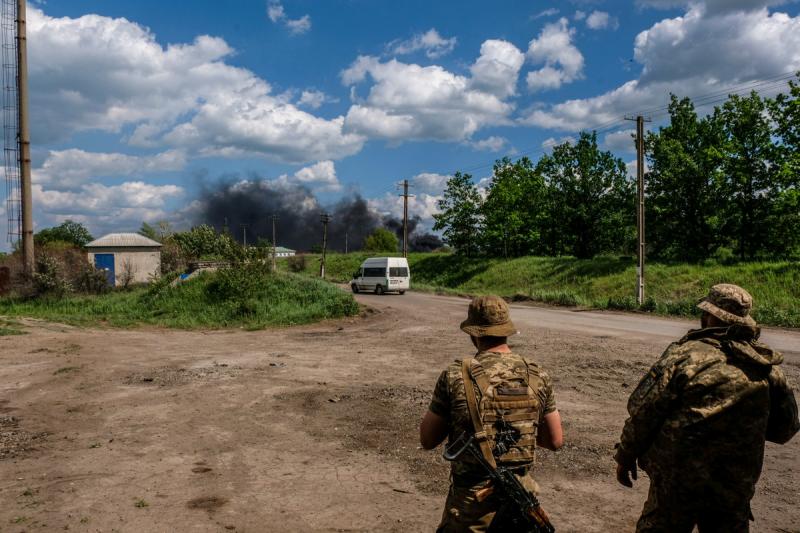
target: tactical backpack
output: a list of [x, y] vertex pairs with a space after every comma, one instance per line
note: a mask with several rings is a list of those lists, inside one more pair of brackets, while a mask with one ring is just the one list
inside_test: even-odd
[[[540, 400], [530, 383], [531, 374], [527, 364], [523, 360], [521, 365], [514, 365], [509, 371], [488, 374], [476, 359], [464, 359], [462, 363], [462, 374], [468, 407], [475, 431], [475, 439], [479, 444], [483, 455], [490, 464], [511, 467], [533, 464], [540, 411]], [[475, 383], [480, 391], [480, 401], [476, 397]]]

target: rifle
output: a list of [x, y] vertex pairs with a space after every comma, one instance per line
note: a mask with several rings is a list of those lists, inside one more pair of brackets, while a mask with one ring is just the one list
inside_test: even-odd
[[475, 440], [474, 434], [467, 437], [466, 431], [447, 446], [443, 453], [443, 458], [448, 461], [455, 461], [465, 452], [470, 454], [483, 468], [488, 473], [492, 485], [476, 493], [476, 498], [480, 501], [485, 500], [496, 488], [504, 496], [501, 506], [491, 524], [490, 531], [511, 531], [529, 533], [554, 533], [555, 529], [546, 513], [542, 508], [536, 496], [524, 488], [511, 469], [502, 466], [492, 467], [483, 455]]

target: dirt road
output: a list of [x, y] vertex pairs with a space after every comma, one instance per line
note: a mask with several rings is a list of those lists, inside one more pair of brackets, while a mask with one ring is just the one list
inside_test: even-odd
[[[363, 317], [297, 328], [263, 331], [180, 332], [156, 329], [125, 330], [82, 329], [32, 322], [27, 335], [0, 337], [0, 532], [39, 531], [432, 531], [438, 521], [446, 488], [447, 466], [437, 453], [417, 448], [417, 425], [439, 371], [451, 360], [472, 353], [467, 337], [456, 329], [466, 310], [466, 300], [408, 293], [404, 296], [358, 296], [377, 311]], [[627, 491], [612, 480], [612, 449], [624, 419], [624, 402], [639, 378], [668, 343], [686, 329], [689, 323], [647, 317], [514, 306], [512, 314], [521, 332], [512, 342], [518, 351], [533, 355], [554, 377], [558, 404], [565, 421], [567, 445], [557, 453], [540, 452], [536, 475], [543, 490], [541, 497], [561, 531], [598, 532], [631, 531], [646, 494], [646, 479]], [[785, 447], [768, 445], [765, 470], [754, 501], [755, 531], [800, 532], [799, 438]], [[800, 333], [770, 330], [764, 337], [788, 356], [784, 368], [793, 384], [800, 382]]]

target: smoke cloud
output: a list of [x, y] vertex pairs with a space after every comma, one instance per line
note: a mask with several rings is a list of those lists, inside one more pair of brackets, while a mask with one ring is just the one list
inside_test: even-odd
[[[221, 231], [226, 225], [238, 241], [242, 243], [246, 231], [247, 244], [255, 244], [260, 240], [272, 240], [272, 215], [277, 216], [277, 244], [300, 251], [308, 251], [322, 243], [322, 229], [321, 216], [325, 213], [332, 215], [328, 226], [328, 249], [343, 252], [347, 243], [347, 250], [354, 251], [362, 248], [365, 238], [379, 228], [390, 229], [402, 240], [402, 220], [392, 217], [386, 217], [370, 208], [368, 202], [359, 195], [341, 200], [331, 205], [323, 206], [310, 189], [303, 185], [282, 180], [265, 180], [256, 177], [248, 180], [222, 181], [214, 186], [205, 188], [201, 193], [201, 209], [197, 222], [207, 224]], [[415, 217], [409, 220], [409, 246], [412, 251], [430, 251], [442, 246], [442, 242], [437, 235], [418, 232], [420, 217]]]

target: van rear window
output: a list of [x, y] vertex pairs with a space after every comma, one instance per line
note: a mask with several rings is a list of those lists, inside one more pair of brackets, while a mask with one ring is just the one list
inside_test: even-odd
[[390, 267], [390, 277], [408, 277], [409, 273], [408, 272], [408, 268], [404, 267]]
[[363, 276], [366, 277], [381, 277], [381, 278], [386, 276], [386, 272], [385, 268], [365, 268]]

